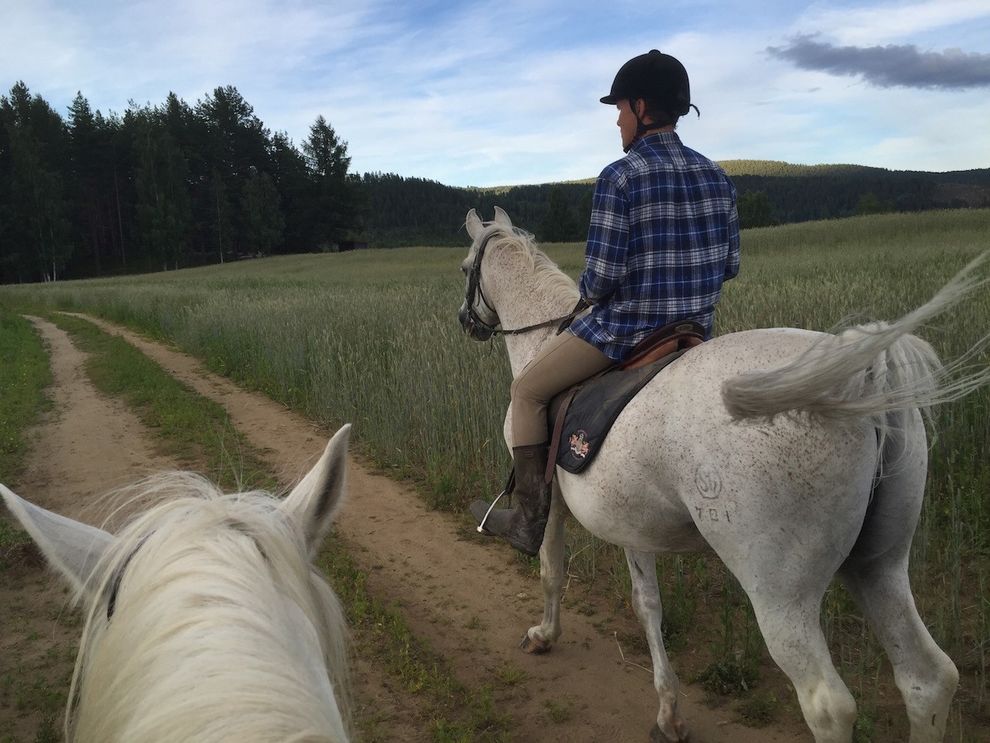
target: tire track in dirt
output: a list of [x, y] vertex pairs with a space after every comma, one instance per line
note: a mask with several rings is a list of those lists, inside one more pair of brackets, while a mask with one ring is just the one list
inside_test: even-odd
[[[651, 673], [623, 661], [613, 638], [595, 627], [594, 618], [563, 609], [564, 635], [548, 656], [529, 656], [516, 649], [521, 636], [542, 615], [542, 595], [538, 579], [516, 570], [508, 547], [474, 537], [461, 519], [428, 510], [411, 488], [374, 473], [351, 459], [348, 496], [337, 527], [366, 575], [369, 592], [400, 607], [413, 632], [446, 658], [460, 681], [475, 689], [492, 684], [497, 705], [512, 715], [514, 740], [537, 741], [551, 738], [572, 741], [644, 741], [655, 719], [657, 703]], [[259, 394], [246, 391], [205, 369], [197, 359], [93, 316], [77, 315], [133, 344], [179, 380], [226, 407], [232, 424], [268, 459], [285, 482], [299, 478], [320, 452], [329, 434], [300, 415]], [[695, 743], [768, 743], [810, 740], [806, 730], [792, 725], [754, 730], [733, 722], [729, 711], [708, 709], [701, 689], [683, 686], [681, 704]], [[567, 708], [567, 720], [552, 721], [546, 702]], [[517, 683], [499, 683], [499, 679], [521, 671], [525, 677]]]
[[154, 472], [177, 467], [177, 462], [158, 453], [154, 441], [137, 417], [122, 401], [104, 396], [92, 386], [83, 367], [87, 355], [75, 347], [66, 333], [49, 322], [28, 315], [48, 350], [53, 379], [50, 394], [52, 407], [28, 435], [31, 447], [22, 481], [26, 493], [39, 505], [79, 520], [97, 524], [103, 515], [93, 500], [94, 494], [104, 493]]

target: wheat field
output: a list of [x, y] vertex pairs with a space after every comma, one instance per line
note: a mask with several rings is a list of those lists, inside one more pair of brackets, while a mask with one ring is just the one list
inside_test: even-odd
[[[350, 420], [363, 453], [392, 472], [415, 481], [433, 507], [459, 511], [471, 498], [494, 491], [504, 478], [509, 459], [500, 435], [511, 375], [501, 342], [480, 345], [464, 336], [455, 317], [465, 289], [458, 268], [469, 246], [466, 235], [463, 249], [420, 248], [279, 257], [151, 275], [52, 284], [0, 287], [0, 304], [19, 311], [69, 310], [93, 313], [171, 341], [225, 374], [330, 426]], [[990, 209], [873, 216], [743, 231], [741, 275], [727, 285], [716, 317], [716, 334], [757, 327], [792, 326], [826, 331], [867, 319], [892, 319], [921, 304], [970, 259], [990, 248]], [[963, 676], [950, 729], [955, 740], [982, 740], [990, 726], [990, 468], [990, 393], [983, 391], [939, 410], [931, 458], [928, 495], [911, 562], [918, 605], [939, 643], [955, 660]], [[666, 623], [673, 645], [679, 635], [688, 643], [699, 612], [698, 592], [720, 590], [718, 655], [755, 664], [763, 650], [747, 607], [726, 576], [706, 558], [664, 557], [659, 562]], [[838, 662], [867, 716], [885, 702], [882, 655], [842, 591], [834, 588], [827, 597], [823, 618]], [[990, 331], [990, 292], [983, 292], [921, 332], [946, 360], [959, 356]], [[617, 552], [574, 529], [571, 538], [572, 570], [589, 580], [604, 577], [622, 591], [624, 563]], [[554, 243], [543, 248], [573, 278], [581, 271], [583, 246]]]

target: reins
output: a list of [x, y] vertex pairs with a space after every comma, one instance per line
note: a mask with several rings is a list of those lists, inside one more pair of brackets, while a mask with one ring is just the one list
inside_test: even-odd
[[585, 309], [589, 306], [583, 298], [580, 298], [575, 308], [570, 312], [563, 316], [520, 328], [506, 330], [496, 327], [493, 331], [493, 335], [514, 335], [526, 333], [535, 330], [556, 325], [558, 326], [558, 334], [566, 329], [575, 318]]
[[558, 326], [558, 334], [568, 327], [573, 320], [590, 305], [581, 297], [572, 311], [562, 316], [518, 328], [510, 329], [501, 328], [500, 324], [492, 325], [482, 319], [475, 310], [476, 298], [480, 298], [485, 307], [497, 317], [497, 313], [488, 302], [481, 287], [481, 263], [488, 243], [495, 234], [494, 230], [483, 241], [476, 252], [468, 278], [466, 301], [468, 320], [472, 327], [479, 327], [489, 333], [490, 337], [498, 335], [517, 335], [548, 327]]

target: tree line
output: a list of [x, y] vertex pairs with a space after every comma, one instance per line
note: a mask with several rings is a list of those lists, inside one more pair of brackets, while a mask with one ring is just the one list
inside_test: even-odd
[[[585, 240], [594, 180], [484, 189], [455, 187], [430, 180], [385, 173], [351, 174], [347, 145], [321, 115], [298, 148], [285, 133], [269, 131], [234, 86], [218, 87], [191, 106], [171, 92], [160, 105], [132, 103], [123, 114], [96, 112], [79, 92], [63, 117], [20, 81], [0, 101], [0, 283], [51, 280], [168, 269], [262, 255], [344, 249], [351, 246], [466, 245], [463, 218], [471, 207], [490, 219], [496, 204], [507, 210], [515, 222], [546, 243]], [[768, 161], [728, 161], [722, 164], [738, 188], [741, 225], [751, 227], [890, 211], [990, 206], [990, 169], [938, 173], [895, 171], [851, 165], [802, 166]]]
[[387, 173], [366, 173], [357, 178], [361, 201], [367, 208], [362, 217], [362, 236], [371, 246], [388, 247], [416, 245], [433, 246], [465, 246], [464, 218], [469, 209], [477, 209], [482, 219], [492, 219], [496, 204], [506, 210], [517, 225], [534, 233], [540, 241], [551, 242], [579, 241], [585, 238], [591, 209], [592, 189], [590, 183], [564, 183], [491, 188], [454, 187], [430, 180]]
[[94, 112], [81, 92], [73, 99], [66, 120], [39, 95], [32, 95], [22, 81], [0, 98], [0, 282], [49, 280], [166, 269], [229, 260], [243, 256], [337, 248], [356, 232], [360, 213], [356, 183], [348, 173], [350, 162], [346, 146], [323, 116], [317, 117], [300, 149], [283, 132], [270, 133], [234, 86], [219, 87], [191, 106], [171, 92], [161, 105], [131, 105], [123, 114]]
[[[990, 169], [938, 173], [890, 170], [857, 166], [798, 166], [757, 161], [734, 161], [725, 167], [737, 188], [740, 223], [743, 228], [888, 212], [949, 208], [990, 207]], [[378, 173], [360, 177], [361, 200], [371, 208], [364, 217], [363, 235], [374, 245], [384, 247], [403, 245], [465, 245], [464, 230], [458, 230], [468, 209], [477, 208], [483, 219], [490, 219], [496, 204], [507, 210], [515, 224], [533, 232], [540, 242], [580, 242], [586, 238], [595, 180], [483, 189], [450, 187], [433, 181]]]

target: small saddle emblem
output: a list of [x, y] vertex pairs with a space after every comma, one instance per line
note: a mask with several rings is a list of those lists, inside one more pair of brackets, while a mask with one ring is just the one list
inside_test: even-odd
[[569, 445], [570, 449], [576, 457], [583, 459], [587, 457], [590, 448], [590, 444], [586, 439], [586, 433], [583, 429], [571, 434], [569, 438]]

